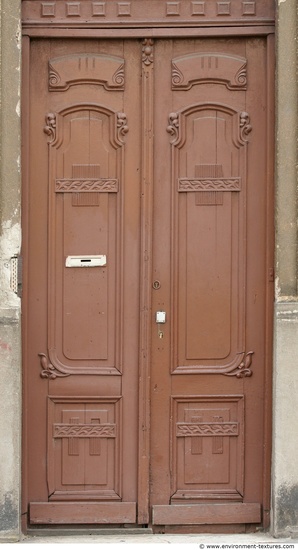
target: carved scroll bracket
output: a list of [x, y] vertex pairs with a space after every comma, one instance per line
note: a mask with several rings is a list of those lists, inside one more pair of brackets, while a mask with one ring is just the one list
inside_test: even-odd
[[167, 131], [173, 138], [171, 141], [171, 143], [173, 143], [178, 139], [179, 135], [179, 115], [176, 113], [170, 113], [169, 118], [169, 124], [167, 127]]
[[144, 41], [142, 43], [143, 47], [142, 48], [142, 62], [147, 66], [153, 63], [153, 43], [154, 43], [152, 39], [144, 39]]
[[246, 353], [244, 352], [243, 352], [239, 355], [242, 355], [240, 364], [232, 371], [231, 372], [223, 373], [227, 376], [235, 376], [238, 378], [250, 377], [253, 374], [251, 369], [252, 357], [252, 355], [255, 353], [252, 351]]
[[44, 127], [44, 131], [47, 135], [49, 137], [48, 142], [51, 143], [55, 140], [56, 136], [56, 115], [53, 113], [48, 113], [45, 118], [46, 122], [46, 126]]
[[119, 112], [117, 114], [117, 136], [120, 142], [122, 142], [124, 141], [120, 138], [122, 137], [123, 138], [129, 130], [129, 128], [127, 124], [127, 117], [125, 113]]
[[39, 353], [41, 368], [42, 368], [42, 372], [40, 374], [41, 378], [45, 378], [53, 380], [57, 378], [58, 377], [65, 377], [69, 376], [69, 374], [58, 371], [49, 361], [47, 357], [44, 353]]
[[250, 123], [250, 117], [248, 113], [246, 112], [241, 112], [240, 115], [240, 137], [243, 142], [248, 142], [247, 137], [250, 133], [252, 131], [252, 127]]

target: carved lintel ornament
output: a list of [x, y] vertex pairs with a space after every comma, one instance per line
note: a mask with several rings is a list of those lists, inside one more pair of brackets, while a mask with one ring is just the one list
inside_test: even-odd
[[56, 136], [56, 115], [53, 113], [48, 113], [45, 118], [46, 122], [46, 126], [44, 127], [44, 131], [49, 137], [48, 143], [49, 142], [50, 143], [54, 141]]
[[57, 370], [49, 361], [47, 357], [44, 353], [39, 353], [41, 368], [42, 368], [42, 372], [40, 374], [41, 378], [45, 378], [53, 380], [57, 378], [58, 377], [64, 377], [69, 376], [69, 374], [63, 373]]
[[179, 134], [179, 117], [177, 113], [170, 113], [169, 118], [169, 124], [167, 127], [167, 132], [170, 133], [173, 138], [170, 143], [174, 143], [178, 138]]
[[118, 138], [121, 142], [121, 137], [124, 137], [125, 135], [129, 130], [129, 128], [127, 124], [127, 117], [125, 113], [119, 112], [117, 114], [117, 130]]
[[248, 113], [246, 112], [241, 112], [240, 115], [240, 135], [241, 139], [245, 142], [248, 135], [252, 130], [252, 127], [250, 123], [250, 117]]
[[244, 352], [240, 353], [241, 357], [241, 361], [237, 367], [232, 371], [231, 372], [223, 373], [227, 376], [236, 376], [237, 378], [241, 378], [248, 377], [252, 376], [252, 371], [250, 367], [251, 367], [253, 351], [250, 351], [246, 353]]
[[151, 39], [144, 39], [144, 41], [142, 43], [143, 47], [142, 48], [142, 62], [147, 66], [153, 63], [153, 40]]

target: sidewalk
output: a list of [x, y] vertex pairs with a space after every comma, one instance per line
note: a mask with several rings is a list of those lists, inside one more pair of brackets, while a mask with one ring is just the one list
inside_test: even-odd
[[230, 548], [239, 549], [283, 549], [298, 548], [298, 535], [293, 538], [283, 538], [277, 539], [273, 537], [268, 533], [239, 534], [227, 535], [202, 534], [180, 535], [154, 534], [145, 534], [102, 534], [55, 536], [23, 536], [19, 543], [24, 544], [36, 544], [42, 546], [45, 544], [55, 544], [59, 543], [72, 545], [77, 544], [84, 546], [91, 543], [109, 546], [109, 550], [111, 550], [111, 544], [115, 546], [126, 544], [141, 545], [145, 544], [154, 546], [162, 544], [170, 544], [178, 546], [182, 544], [195, 544], [202, 550], [214, 549], [219, 548], [226, 550]]

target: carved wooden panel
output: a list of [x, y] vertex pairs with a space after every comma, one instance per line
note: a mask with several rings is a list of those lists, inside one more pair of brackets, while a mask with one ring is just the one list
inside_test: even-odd
[[[120, 225], [121, 184], [123, 179], [123, 138], [128, 129], [125, 113], [115, 113], [97, 105], [76, 105], [58, 113], [47, 115], [45, 131], [49, 137], [49, 311], [48, 352], [52, 372], [67, 374], [76, 373], [119, 373], [121, 358], [121, 322], [117, 324], [114, 318], [121, 319], [121, 279], [116, 277], [116, 271], [119, 267]], [[89, 269], [65, 266], [66, 256], [105, 255], [107, 259], [106, 266]], [[83, 200], [82, 195], [90, 195], [96, 199]]]
[[49, 91], [64, 91], [68, 90], [70, 86], [82, 84], [96, 84], [101, 85], [107, 90], [117, 90], [122, 91], [124, 88], [124, 59], [110, 55], [90, 54], [78, 54], [74, 55], [67, 55], [62, 57], [50, 59], [49, 64]]
[[178, 501], [208, 499], [241, 500], [243, 492], [243, 460], [244, 424], [244, 401], [243, 396], [232, 396], [207, 396], [173, 397], [172, 403], [173, 421], [173, 453], [174, 479], [172, 502]]
[[212, 23], [218, 26], [239, 22], [244, 25], [273, 23], [274, 18], [274, 0], [260, 0], [256, 1], [236, 0], [223, 1], [213, 0], [185, 0], [181, 1], [155, 0], [132, 0], [128, 1], [112, 0], [99, 2], [90, 0], [71, 2], [60, 0], [45, 1], [33, 0], [23, 0], [22, 4], [23, 10], [23, 21], [26, 26], [58, 26], [63, 23], [70, 27], [82, 27], [129, 26], [133, 27], [162, 26], [174, 27], [179, 26], [203, 26]]
[[177, 343], [173, 345], [172, 368], [175, 373], [217, 373], [245, 375], [243, 361], [246, 351], [244, 332], [245, 308], [245, 245], [246, 223], [245, 215], [247, 168], [247, 141], [251, 128], [248, 113], [239, 113], [221, 104], [193, 105], [180, 113], [170, 113], [168, 131], [171, 136], [173, 165], [172, 186], [178, 190], [174, 197], [173, 226], [175, 233], [176, 264], [172, 262], [173, 298], [172, 303], [179, 304], [171, 314], [173, 321], [173, 333], [178, 335]]
[[172, 90], [189, 90], [194, 84], [211, 83], [224, 83], [229, 90], [237, 89], [246, 89], [247, 80], [246, 73], [247, 60], [243, 57], [217, 53], [196, 53], [180, 57], [172, 60]]
[[48, 397], [48, 480], [50, 500], [74, 500], [91, 499], [117, 500], [121, 499], [120, 488], [120, 471], [121, 451], [120, 447], [121, 401], [118, 397], [101, 398], [75, 397], [70, 398], [62, 397]]

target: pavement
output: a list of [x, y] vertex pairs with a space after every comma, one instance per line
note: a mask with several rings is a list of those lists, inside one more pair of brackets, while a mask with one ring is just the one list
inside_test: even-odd
[[223, 534], [192, 534], [184, 535], [162, 534], [127, 534], [120, 532], [117, 534], [88, 534], [50, 535], [23, 535], [20, 541], [0, 542], [1, 547], [11, 547], [11, 543], [24, 544], [33, 544], [42, 547], [46, 544], [54, 545], [55, 544], [81, 545], [82, 549], [87, 544], [97, 544], [106, 547], [110, 550], [114, 547], [117, 548], [125, 544], [136, 545], [140, 546], [144, 544], [156, 548], [157, 545], [171, 544], [177, 548], [182, 544], [195, 544], [201, 550], [214, 550], [218, 549], [227, 550], [264, 550], [268, 549], [275, 550], [281, 550], [298, 549], [298, 532], [292, 537], [275, 538], [268, 533], [236, 534], [231, 535]]

